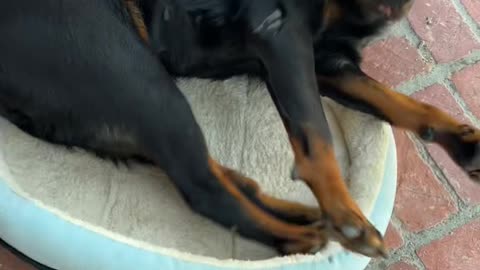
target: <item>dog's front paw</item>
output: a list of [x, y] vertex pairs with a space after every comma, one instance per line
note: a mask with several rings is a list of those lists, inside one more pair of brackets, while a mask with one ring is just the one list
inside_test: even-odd
[[473, 181], [480, 183], [480, 131], [477, 129], [467, 125], [464, 125], [459, 128], [460, 130], [459, 136], [461, 143], [461, 151], [457, 155], [457, 162], [464, 170]]
[[313, 229], [316, 233], [310, 237], [306, 238], [302, 240], [290, 240], [286, 242], [280, 244], [278, 249], [281, 254], [291, 255], [296, 254], [314, 254], [320, 251], [327, 245], [328, 241], [327, 233], [325, 229], [325, 224], [323, 221], [319, 221], [314, 223], [306, 227]]
[[375, 228], [359, 211], [349, 208], [337, 208], [335, 209], [330, 209], [326, 215], [326, 226], [329, 236], [340, 243], [347, 249], [364, 255], [370, 257], [377, 257], [381, 256], [386, 257], [387, 253], [385, 248], [383, 239], [381, 235]]
[[460, 125], [455, 133], [439, 133], [436, 137], [436, 141], [443, 146], [450, 156], [465, 172], [474, 181], [480, 183], [480, 130], [468, 125]]

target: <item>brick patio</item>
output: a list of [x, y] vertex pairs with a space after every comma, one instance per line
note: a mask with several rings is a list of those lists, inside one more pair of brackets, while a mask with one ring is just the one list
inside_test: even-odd
[[[422, 144], [419, 140], [399, 130], [395, 132], [399, 157], [398, 188], [395, 210], [386, 239], [391, 252], [390, 258], [386, 260], [373, 261], [368, 270], [480, 270], [480, 197], [480, 186], [473, 184], [439, 147]], [[366, 57], [364, 68], [370, 75], [404, 93], [444, 109], [457, 118], [480, 127], [480, 0], [417, 0], [410, 16], [389, 31], [383, 38], [376, 41], [365, 51]], [[33, 269], [18, 260], [7, 251], [0, 248], [0, 270], [22, 270]]]
[[[480, 186], [472, 183], [462, 171], [455, 165], [441, 148], [433, 145], [425, 145], [416, 138], [400, 130], [395, 130], [398, 155], [398, 190], [394, 213], [386, 238], [391, 254], [390, 259], [373, 261], [368, 270], [480, 270], [480, 199]], [[381, 39], [376, 41], [367, 49], [364, 69], [372, 76], [404, 93], [441, 108], [456, 118], [479, 126], [480, 110], [480, 0], [417, 0], [408, 18], [393, 28]]]

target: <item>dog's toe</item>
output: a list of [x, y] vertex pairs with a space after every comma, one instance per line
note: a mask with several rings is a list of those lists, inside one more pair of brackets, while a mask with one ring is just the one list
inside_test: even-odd
[[306, 238], [300, 241], [291, 241], [281, 244], [279, 249], [282, 254], [314, 254], [322, 250], [327, 245], [328, 241], [327, 233], [325, 225], [326, 225], [324, 221], [318, 221], [306, 227], [313, 228], [316, 232], [316, 234]]
[[459, 125], [454, 132], [437, 132], [434, 137], [434, 141], [440, 144], [447, 152], [450, 156], [465, 172], [473, 181], [480, 183], [480, 130], [470, 125]]
[[461, 165], [470, 178], [472, 180], [478, 183], [480, 183], [480, 143], [470, 144], [470, 149], [466, 149], [469, 153], [469, 157], [465, 162], [464, 160], [463, 165]]
[[386, 257], [387, 253], [384, 244], [383, 239], [381, 235], [370, 222], [361, 216], [356, 214], [354, 211], [346, 211], [342, 213], [337, 212], [334, 216], [330, 215], [329, 226], [326, 227], [330, 229], [329, 235], [342, 244], [347, 249], [364, 255], [370, 257], [377, 257], [381, 256]]
[[451, 149], [453, 159], [459, 164], [468, 175], [470, 179], [480, 184], [480, 132], [478, 129], [465, 125], [460, 127], [459, 139], [460, 143], [453, 147], [453, 152]]

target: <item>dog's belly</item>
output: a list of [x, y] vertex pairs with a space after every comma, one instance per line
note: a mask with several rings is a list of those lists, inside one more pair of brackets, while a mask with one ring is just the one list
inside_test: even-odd
[[[245, 49], [241, 42], [233, 39], [220, 38], [218, 42], [212, 44], [206, 45], [199, 40], [191, 40], [191, 42], [178, 44], [167, 44], [165, 49], [160, 54], [160, 59], [172, 76], [185, 77], [195, 77], [217, 79], [223, 79], [237, 75], [262, 75], [263, 67], [260, 60]], [[172, 39], [176, 37], [164, 36], [165, 43], [172, 43]]]

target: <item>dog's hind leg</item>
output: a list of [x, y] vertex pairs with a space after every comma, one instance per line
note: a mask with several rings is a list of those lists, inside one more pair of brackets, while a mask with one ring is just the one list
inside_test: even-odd
[[[25, 130], [36, 136], [54, 143], [80, 147], [113, 158], [144, 157], [158, 167], [164, 169], [192, 210], [226, 227], [236, 227], [240, 234], [276, 248], [283, 253], [314, 252], [327, 244], [322, 230], [321, 215], [319, 209], [273, 198], [262, 193], [255, 182], [219, 164], [209, 154], [201, 131], [195, 120], [187, 101], [163, 67], [156, 64], [158, 70], [153, 77], [144, 73], [131, 72], [131, 76], [118, 76], [110, 77], [109, 72], [103, 72], [105, 80], [101, 85], [93, 84], [84, 92], [70, 92], [69, 98], [64, 100], [60, 110], [56, 109], [57, 105], [34, 103], [19, 109], [25, 112], [28, 126], [33, 125], [33, 129]], [[64, 95], [70, 90], [52, 87], [55, 92], [62, 91]], [[39, 111], [32, 115], [30, 111]], [[138, 88], [126, 89], [134, 86]]]
[[[94, 1], [87, 4], [70, 1], [64, 6], [41, 4], [30, 6], [30, 2], [20, 1], [18, 6], [8, 6], [17, 13], [2, 18], [0, 30], [3, 38], [10, 42], [0, 42], [0, 113], [34, 136], [58, 144], [80, 147], [108, 156], [124, 158], [140, 156], [165, 170], [188, 204], [196, 212], [227, 227], [236, 227], [240, 234], [276, 248], [283, 252], [290, 253], [315, 251], [326, 243], [321, 227], [319, 210], [271, 198], [261, 193], [253, 181], [219, 164], [210, 156], [200, 129], [185, 98], [155, 54], [139, 41], [136, 33], [122, 22], [105, 1]], [[78, 16], [59, 16], [66, 10], [74, 10]], [[35, 19], [18, 20], [17, 14], [27, 14]]]
[[[157, 83], [159, 90], [153, 89], [146, 93], [149, 99], [142, 99], [142, 105], [132, 109], [126, 117], [135, 120], [129, 124], [128, 130], [134, 134], [138, 147], [147, 158], [165, 170], [189, 205], [195, 211], [227, 227], [235, 226], [240, 234], [254, 239], [275, 247], [285, 253], [314, 251], [325, 243], [322, 232], [318, 227], [304, 225], [313, 223], [320, 220], [320, 212], [316, 209], [309, 208], [298, 204], [275, 200], [261, 193], [259, 189], [253, 181], [221, 165], [210, 156], [200, 129], [186, 100], [164, 69], [160, 68], [161, 82]], [[297, 246], [308, 247], [308, 249], [296, 250]], [[136, 95], [136, 91], [132, 91], [132, 95]], [[125, 105], [129, 104], [131, 99]]]
[[[261, 193], [255, 182], [221, 165], [210, 156], [200, 129], [186, 100], [163, 67], [159, 66], [157, 75], [160, 79], [153, 84], [143, 81], [134, 84], [137, 85], [152, 85], [141, 91], [133, 90], [120, 100], [117, 96], [116, 103], [131, 109], [127, 112], [118, 111], [116, 119], [107, 121], [110, 130], [118, 129], [119, 125], [124, 132], [122, 138], [126, 133], [134, 149], [164, 170], [174, 183], [190, 207], [195, 211], [227, 227], [235, 226], [240, 234], [278, 248], [281, 252], [307, 252], [314, 251], [323, 246], [325, 242], [320, 223], [315, 226], [308, 226], [321, 219], [320, 211], [297, 204], [274, 199]], [[87, 145], [88, 148], [100, 148], [108, 143], [104, 141], [95, 141], [96, 145]], [[131, 104], [142, 104], [135, 107]], [[111, 110], [106, 106], [104, 110]]]

